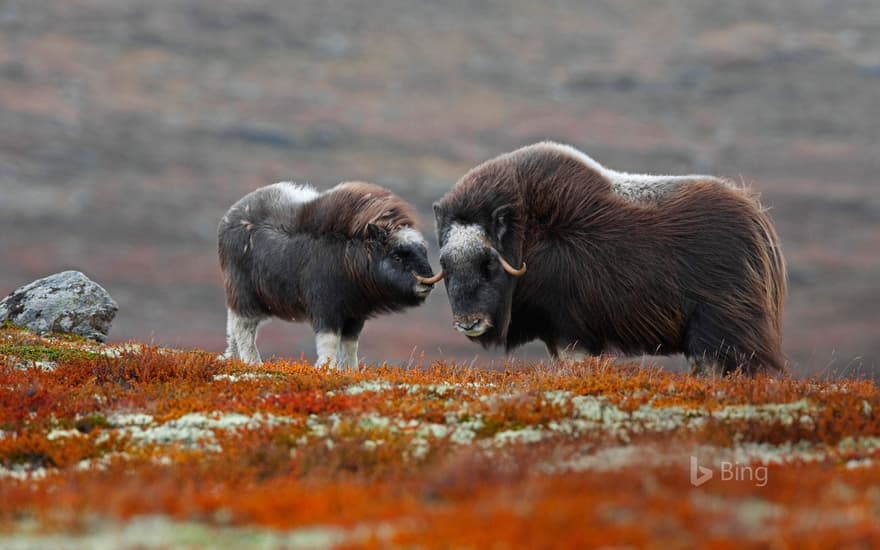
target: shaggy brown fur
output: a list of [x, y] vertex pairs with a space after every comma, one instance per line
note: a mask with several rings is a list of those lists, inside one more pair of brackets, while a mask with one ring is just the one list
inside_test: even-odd
[[317, 234], [336, 233], [348, 238], [366, 238], [367, 227], [371, 224], [377, 225], [389, 233], [393, 233], [403, 227], [416, 227], [415, 215], [410, 205], [387, 189], [374, 184], [363, 182], [348, 182], [337, 185], [330, 193], [325, 193], [318, 199], [304, 205], [297, 223], [298, 231]]
[[482, 225], [492, 240], [492, 213], [503, 206], [511, 206], [510, 230], [492, 244], [515, 266], [525, 260], [529, 270], [523, 277], [510, 279], [512, 298], [494, 321], [496, 329], [480, 340], [485, 344], [503, 344], [510, 348], [536, 338], [543, 340], [554, 355], [571, 344], [595, 354], [610, 348], [626, 353], [687, 354], [697, 370], [714, 363], [726, 372], [741, 369], [750, 374], [762, 370], [783, 371], [785, 360], [780, 348], [782, 311], [786, 289], [784, 260], [776, 233], [753, 190], [707, 176], [676, 180], [663, 195], [651, 201], [631, 200], [615, 192], [608, 171], [586, 163], [549, 143], [533, 145], [493, 159], [469, 171], [435, 207], [441, 246], [451, 223]]

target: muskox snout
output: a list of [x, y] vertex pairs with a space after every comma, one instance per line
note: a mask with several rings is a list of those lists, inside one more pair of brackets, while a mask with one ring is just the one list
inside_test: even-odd
[[418, 274], [417, 272], [413, 271], [412, 274], [416, 281], [416, 284], [414, 288], [414, 293], [421, 298], [427, 297], [433, 289], [436, 283], [443, 279], [443, 275], [442, 271], [436, 275], [424, 276]]
[[434, 284], [428, 285], [420, 283], [417, 283], [414, 288], [414, 293], [419, 297], [423, 298], [428, 296], [434, 288]]
[[478, 316], [455, 316], [454, 321], [454, 325], [457, 331], [461, 332], [470, 337], [476, 337], [482, 335], [491, 327], [491, 323], [486, 318]]

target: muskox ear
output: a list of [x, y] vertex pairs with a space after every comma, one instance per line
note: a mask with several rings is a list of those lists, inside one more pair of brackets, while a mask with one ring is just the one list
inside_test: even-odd
[[492, 231], [495, 238], [500, 242], [507, 232], [509, 227], [512, 210], [511, 206], [505, 205], [495, 209], [492, 214]]
[[435, 201], [432, 205], [434, 216], [436, 221], [438, 222], [442, 218], [443, 214], [442, 208], [439, 201]]
[[387, 239], [388, 235], [387, 231], [383, 228], [375, 224], [371, 223], [367, 225], [367, 239], [373, 241], [380, 243], [385, 243]]
[[435, 221], [435, 231], [438, 241], [442, 245], [442, 240], [441, 231], [444, 225], [444, 214], [443, 209], [439, 201], [435, 201], [432, 205]]

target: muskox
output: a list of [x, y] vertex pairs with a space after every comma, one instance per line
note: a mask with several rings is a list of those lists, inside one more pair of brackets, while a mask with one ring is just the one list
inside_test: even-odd
[[261, 360], [256, 341], [259, 324], [270, 317], [310, 323], [316, 335], [318, 364], [352, 368], [357, 365], [358, 338], [366, 320], [375, 315], [422, 304], [437, 280], [428, 262], [426, 243], [415, 227], [412, 210], [403, 200], [384, 188], [364, 182], [343, 183], [321, 194], [311, 187], [283, 182], [255, 190], [235, 203], [223, 218], [218, 229], [218, 246], [228, 308], [226, 357], [237, 357], [248, 363], [259, 364]]
[[647, 176], [612, 171], [571, 146], [543, 141], [494, 158], [469, 171], [434, 207], [442, 268], [457, 330], [485, 346], [504, 345], [507, 350], [539, 338], [554, 358], [575, 359], [611, 350], [626, 354], [686, 355], [696, 372], [780, 372], [786, 361], [780, 349], [783, 302], [786, 289], [785, 267], [777, 234], [752, 189], [710, 176]]

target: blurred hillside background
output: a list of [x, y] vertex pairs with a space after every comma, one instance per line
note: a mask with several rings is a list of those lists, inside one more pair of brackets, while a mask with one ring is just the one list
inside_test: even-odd
[[[280, 180], [308, 182], [323, 190], [345, 179], [366, 179], [389, 187], [417, 205], [429, 240], [434, 240], [430, 206], [470, 167], [497, 154], [544, 138], [569, 142], [610, 167], [631, 172], [685, 173], [706, 172], [748, 182], [761, 190], [781, 235], [791, 271], [784, 344], [799, 373], [877, 371], [880, 361], [880, 5], [874, 0], [778, 0], [548, 1], [330, 0], [291, 2], [280, 0], [0, 0], [0, 296], [37, 277], [68, 268], [80, 269], [105, 286], [121, 305], [110, 337], [221, 351], [224, 345], [225, 310], [215, 243], [216, 224], [229, 205], [250, 190]], [[448, 301], [440, 288], [421, 309], [368, 322], [360, 352], [368, 362], [405, 362], [418, 357], [485, 361], [496, 357], [452, 331]], [[275, 322], [263, 329], [260, 345], [264, 355], [315, 356], [309, 327]], [[543, 348], [532, 345], [517, 356], [543, 355]]]

